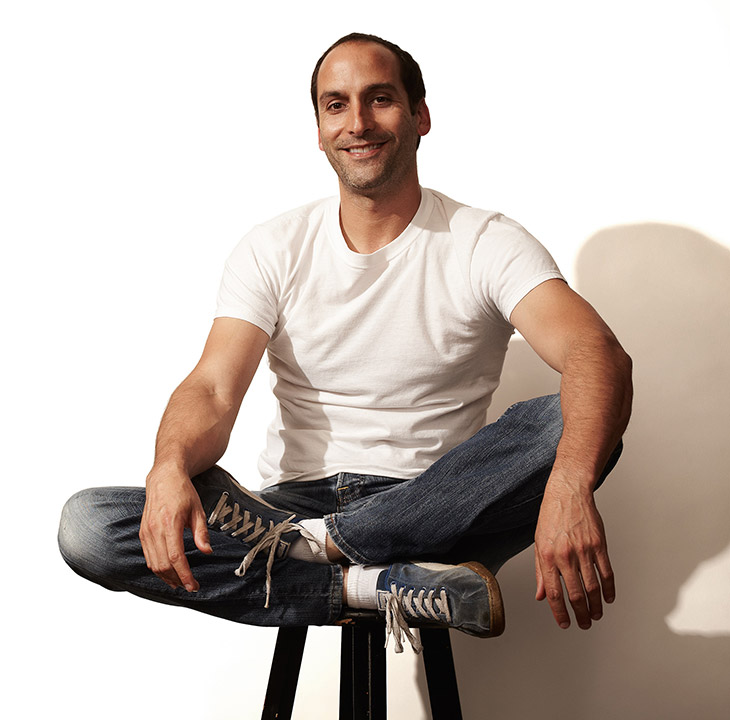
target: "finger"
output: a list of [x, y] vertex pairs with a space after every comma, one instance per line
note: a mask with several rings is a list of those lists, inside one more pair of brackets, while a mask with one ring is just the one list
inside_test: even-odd
[[161, 527], [153, 520], [143, 517], [139, 534], [148, 568], [164, 582], [173, 589], [181, 586], [181, 582], [169, 563], [165, 537]]
[[189, 592], [194, 592], [198, 590], [199, 586], [192, 573], [184, 550], [183, 537], [183, 528], [176, 525], [172, 525], [167, 528], [165, 536], [165, 540], [167, 552], [166, 556], [168, 560], [170, 568], [168, 576], [172, 577]]
[[576, 621], [581, 629], [589, 629], [591, 626], [591, 620], [585, 590], [581, 581], [581, 575], [576, 565], [566, 568], [563, 572], [563, 577], [569, 602], [575, 615]]
[[535, 563], [536, 585], [536, 600], [541, 601], [545, 599], [546, 595], [544, 582], [541, 571], [540, 566], [537, 550], [535, 550]]
[[596, 564], [600, 577], [604, 600], [608, 603], [614, 602], [616, 594], [614, 575], [607, 551], [604, 549], [596, 553]]
[[571, 624], [564, 598], [563, 589], [560, 578], [560, 574], [555, 566], [548, 570], [541, 566], [541, 571], [544, 583], [545, 595], [550, 606], [552, 612], [556, 621], [561, 628], [567, 629]]
[[153, 573], [170, 587], [174, 589], [180, 587], [181, 583], [171, 565], [167, 559], [168, 555], [164, 536], [160, 536], [154, 535], [154, 542], [150, 544], [150, 548], [149, 553], [151, 562], [149, 566]]
[[151, 548], [148, 548], [148, 543], [147, 536], [144, 529], [144, 517], [143, 517], [138, 535], [145, 560], [148, 569], [152, 569], [153, 560]]
[[586, 561], [581, 564], [581, 575], [584, 589], [588, 604], [588, 611], [591, 619], [596, 621], [601, 619], [603, 612], [601, 597], [601, 587], [593, 563], [589, 561]]
[[192, 512], [191, 528], [196, 547], [202, 552], [210, 555], [213, 551], [210, 543], [209, 534], [206, 517], [201, 507]]
[[[161, 554], [158, 549], [158, 544], [156, 543], [154, 534], [147, 529], [144, 520], [138, 534], [139, 535], [147, 567], [162, 580], [171, 587], [175, 588], [179, 585], [164, 576], [163, 564], [160, 560]], [[166, 554], [163, 547], [162, 555]]]

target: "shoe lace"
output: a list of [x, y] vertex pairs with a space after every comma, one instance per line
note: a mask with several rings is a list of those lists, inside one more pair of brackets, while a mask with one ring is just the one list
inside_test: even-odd
[[419, 639], [414, 636], [408, 625], [405, 615], [415, 618], [450, 623], [451, 617], [445, 591], [442, 587], [437, 597], [435, 590], [427, 591], [423, 588], [416, 594], [414, 589], [410, 589], [407, 594], [402, 586], [399, 590], [395, 584], [391, 584], [391, 589], [387, 596], [385, 607], [386, 635], [386, 648], [392, 634], [395, 642], [395, 653], [403, 653], [403, 637], [407, 639], [415, 653], [421, 653], [422, 647]]
[[277, 523], [270, 519], [268, 526], [263, 522], [260, 516], [253, 514], [246, 510], [241, 514], [239, 504], [234, 502], [232, 506], [227, 502], [229, 494], [225, 491], [208, 519], [208, 524], [212, 525], [217, 521], [225, 520], [229, 514], [233, 513], [230, 519], [220, 525], [220, 530], [226, 532], [236, 527], [230, 534], [249, 544], [258, 538], [257, 542], [251, 548], [235, 572], [238, 577], [243, 577], [258, 553], [268, 550], [268, 556], [266, 566], [266, 591], [265, 608], [269, 608], [269, 604], [271, 589], [271, 571], [283, 535], [295, 530], [308, 540], [316, 541], [313, 535], [298, 523], [292, 523], [295, 514]]

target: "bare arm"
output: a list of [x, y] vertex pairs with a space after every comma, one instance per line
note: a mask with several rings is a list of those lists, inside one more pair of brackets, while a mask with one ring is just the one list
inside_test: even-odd
[[585, 629], [602, 616], [601, 592], [605, 601], [612, 602], [616, 594], [603, 524], [594, 502], [593, 491], [610, 455], [617, 445], [628, 423], [632, 399], [631, 362], [611, 331], [592, 307], [560, 280], [549, 280], [531, 291], [515, 308], [510, 320], [540, 356], [552, 367], [561, 373], [561, 400], [564, 428], [541, 508], [535, 538], [537, 600], [547, 598], [556, 620], [561, 627], [569, 627], [570, 621], [561, 583], [561, 577], [579, 626]]
[[205, 516], [198, 496], [191, 482], [191, 477], [211, 467], [222, 455], [225, 450], [244, 395], [258, 366], [269, 337], [264, 331], [245, 321], [229, 318], [217, 318], [213, 325], [200, 361], [192, 372], [173, 393], [162, 419], [157, 438], [154, 465], [147, 478], [147, 496], [140, 529], [140, 539], [148, 567], [171, 587], [183, 586], [189, 591], [196, 591], [199, 586], [192, 574], [183, 550], [183, 528], [191, 528], [197, 548], [206, 554], [211, 552]]

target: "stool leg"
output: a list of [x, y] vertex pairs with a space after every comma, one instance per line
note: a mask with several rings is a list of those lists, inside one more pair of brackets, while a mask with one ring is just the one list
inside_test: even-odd
[[420, 636], [423, 647], [423, 656], [433, 720], [462, 720], [458, 689], [448, 628], [420, 628]]
[[308, 627], [302, 627], [281, 627], [278, 632], [277, 637], [262, 716], [262, 720], [290, 720], [292, 712], [298, 679]]
[[385, 638], [384, 626], [381, 622], [372, 624], [351, 626], [346, 625], [342, 627], [340, 692], [340, 720], [385, 720], [387, 711], [386, 698], [386, 669], [384, 644]]

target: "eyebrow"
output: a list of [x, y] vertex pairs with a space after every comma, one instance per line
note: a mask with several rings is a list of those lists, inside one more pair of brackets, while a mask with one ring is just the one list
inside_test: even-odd
[[[395, 93], [397, 90], [396, 86], [390, 83], [377, 83], [366, 86], [362, 91], [363, 95], [369, 93], [376, 91], [387, 91]], [[344, 91], [332, 90], [323, 92], [319, 97], [320, 104], [324, 104], [329, 99], [337, 97], [342, 97], [348, 94]]]

